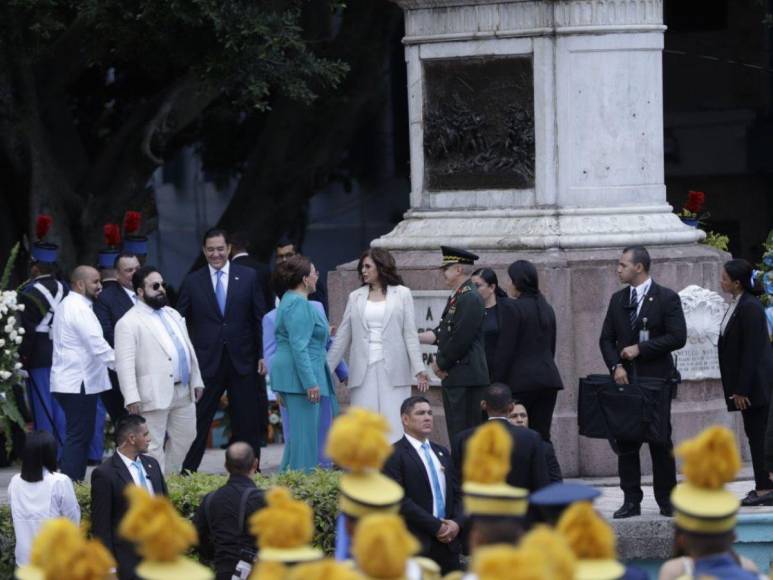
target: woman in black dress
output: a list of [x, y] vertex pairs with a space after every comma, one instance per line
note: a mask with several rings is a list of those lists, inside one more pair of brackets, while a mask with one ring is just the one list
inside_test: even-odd
[[486, 313], [483, 324], [484, 346], [489, 373], [489, 378], [493, 380], [494, 359], [498, 343], [500, 323], [498, 301], [507, 298], [505, 291], [501, 289], [495, 272], [488, 268], [482, 268], [474, 271], [471, 278], [484, 302]]
[[765, 465], [765, 445], [771, 390], [773, 386], [773, 356], [764, 308], [756, 296], [752, 278], [752, 267], [746, 260], [734, 259], [725, 263], [720, 274], [720, 284], [723, 291], [732, 295], [731, 303], [721, 323], [718, 350], [720, 371], [727, 407], [730, 412], [740, 411], [750, 447], [755, 480], [755, 489], [750, 491], [741, 503], [746, 506], [761, 505], [773, 505], [773, 484]]
[[534, 264], [525, 260], [519, 260], [510, 265], [508, 272], [511, 284], [507, 291], [516, 299], [502, 299], [498, 301], [499, 319], [500, 323], [498, 345], [494, 360], [493, 380], [510, 385], [514, 400], [518, 399], [527, 409], [532, 429], [538, 431], [545, 441], [550, 441], [550, 429], [558, 392], [563, 386], [554, 358], [556, 343], [556, 317], [553, 309], [540, 292], [538, 274]]

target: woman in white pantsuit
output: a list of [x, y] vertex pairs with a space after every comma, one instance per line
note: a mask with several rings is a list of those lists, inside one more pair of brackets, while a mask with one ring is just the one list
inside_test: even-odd
[[358, 268], [363, 286], [350, 293], [344, 314], [335, 336], [334, 342], [328, 353], [328, 365], [334, 369], [349, 348], [349, 374], [348, 385], [351, 391], [351, 404], [381, 413], [389, 420], [393, 442], [402, 437], [402, 424], [400, 416], [400, 404], [411, 395], [411, 385], [415, 379], [421, 392], [428, 390], [428, 376], [424, 369], [417, 333], [411, 293], [397, 272], [394, 257], [381, 247], [365, 250], [359, 261]]

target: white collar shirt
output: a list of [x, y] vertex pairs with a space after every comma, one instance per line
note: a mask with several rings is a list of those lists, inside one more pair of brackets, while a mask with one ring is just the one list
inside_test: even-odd
[[236, 254], [230, 259], [232, 260], [236, 260], [237, 258], [249, 256], [248, 252], [241, 252]]
[[[637, 316], [640, 311], [645, 298], [651, 287], [652, 279], [647, 277], [647, 280], [641, 284], [637, 286], [630, 286], [630, 288], [636, 292], [637, 310]], [[630, 299], [630, 293], [629, 295], [629, 301]]]
[[186, 338], [183, 334], [177, 321], [169, 312], [170, 307], [164, 307], [157, 311], [140, 300], [136, 306], [149, 320], [155, 330], [156, 335], [164, 344], [167, 352], [172, 360], [172, 365], [175, 383], [181, 382], [182, 378], [180, 374], [179, 356], [177, 348], [164, 323], [159, 319], [162, 315], [167, 324], [176, 337], [180, 344], [184, 347], [188, 369], [191, 368], [190, 352], [188, 351]]
[[86, 394], [96, 394], [111, 389], [107, 370], [114, 369], [115, 356], [114, 351], [104, 338], [102, 328], [93, 310], [93, 304], [91, 300], [75, 292], [70, 292], [61, 302], [57, 308], [52, 327], [53, 354], [50, 384], [52, 392], [71, 394], [79, 394], [82, 384]]
[[737, 307], [741, 294], [732, 297], [732, 299], [721, 322], [720, 329], [720, 334], [723, 335], [725, 334], [727, 326], [734, 312]]
[[[133, 461], [119, 451], [116, 452], [126, 466], [133, 480], [134, 484], [139, 487], [143, 487], [138, 471]], [[154, 489], [150, 478], [141, 460], [139, 464], [145, 477], [146, 483], [145, 489], [152, 495], [154, 495]], [[139, 454], [136, 459], [140, 459]]]
[[213, 289], [216, 293], [217, 279], [218, 279], [217, 272], [222, 271], [223, 273], [221, 278], [221, 282], [225, 291], [227, 296], [228, 288], [230, 261], [226, 261], [225, 265], [219, 270], [216, 269], [209, 265], [208, 266]]
[[[427, 479], [430, 485], [430, 490], [433, 496], [433, 516], [438, 517], [436, 506], [437, 504], [432, 484], [432, 476], [429, 465], [422, 446], [425, 442], [429, 444], [429, 440], [421, 441], [406, 433], [405, 434], [407, 441], [413, 446], [420, 458], [424, 466], [427, 475]], [[445, 495], [446, 488], [446, 480], [444, 468], [431, 445], [429, 446], [429, 454], [433, 462], [438, 477], [440, 488]], [[440, 500], [445, 506], [445, 496]]]
[[123, 286], [121, 286], [121, 287], [132, 301], [133, 304], [137, 304], [138, 302], [137, 296], [135, 292]]

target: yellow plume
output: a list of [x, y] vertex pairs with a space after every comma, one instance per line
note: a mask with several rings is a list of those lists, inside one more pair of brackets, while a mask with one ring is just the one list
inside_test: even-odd
[[595, 512], [590, 502], [583, 501], [571, 505], [562, 515], [556, 527], [557, 531], [563, 535], [574, 554], [579, 560], [594, 559], [616, 559], [616, 540], [611, 526]]
[[566, 540], [561, 534], [545, 525], [539, 525], [531, 530], [520, 542], [521, 547], [533, 550], [542, 554], [551, 572], [550, 577], [556, 580], [573, 580], [575, 575], [576, 559]]
[[473, 556], [472, 570], [477, 576], [478, 580], [554, 580], [547, 565], [545, 555], [531, 548], [522, 547], [518, 548], [505, 544], [480, 547]]
[[330, 559], [298, 565], [292, 568], [287, 577], [287, 580], [359, 580], [363, 578], [362, 576], [349, 566]]
[[288, 570], [286, 566], [283, 563], [270, 561], [258, 561], [253, 568], [248, 580], [285, 580]]
[[383, 579], [389, 579], [402, 578], [405, 572], [406, 563], [409, 557], [419, 551], [420, 547], [419, 543], [408, 531], [402, 518], [395, 514], [374, 514], [365, 517], [358, 522], [352, 542], [352, 553], [359, 569], [366, 575], [372, 578]]
[[55, 552], [74, 552], [83, 540], [82, 535], [77, 525], [67, 518], [60, 517], [44, 523], [33, 541], [30, 554], [30, 564], [43, 569], [47, 561]]
[[329, 432], [326, 447], [326, 453], [335, 464], [344, 469], [354, 472], [362, 472], [368, 470], [380, 470], [386, 460], [393, 451], [388, 439], [389, 425], [385, 418], [379, 414], [361, 408], [351, 407], [346, 413], [335, 420]]
[[260, 548], [293, 548], [302, 546], [310, 543], [313, 537], [314, 528], [313, 519], [313, 511], [305, 502], [293, 499], [289, 490], [283, 487], [274, 487], [266, 494], [267, 506], [253, 514], [249, 520], [251, 533], [258, 538], [258, 544]]
[[464, 482], [471, 482], [485, 484], [500, 484], [505, 482], [507, 474], [510, 470], [510, 459], [513, 442], [509, 432], [497, 421], [490, 421], [477, 428], [466, 444], [464, 456], [463, 473]]
[[144, 489], [133, 485], [126, 488], [125, 493], [129, 503], [129, 508], [120, 524], [118, 532], [120, 536], [137, 544], [137, 551], [145, 560], [155, 562], [173, 562], [190, 547], [198, 542], [196, 530], [191, 522], [179, 515], [169, 499], [163, 496], [152, 496]]
[[722, 426], [713, 426], [704, 430], [697, 436], [681, 443], [675, 450], [675, 455], [683, 459], [682, 470], [688, 482], [698, 487], [713, 489], [722, 488], [725, 484], [734, 480], [741, 466], [740, 456], [734, 433], [727, 428]]

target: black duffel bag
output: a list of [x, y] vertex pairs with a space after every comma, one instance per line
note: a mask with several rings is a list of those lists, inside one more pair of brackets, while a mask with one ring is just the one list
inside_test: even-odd
[[634, 377], [630, 385], [617, 385], [610, 375], [590, 375], [579, 382], [578, 418], [580, 434], [590, 438], [599, 438], [613, 441], [640, 441], [656, 443], [665, 443], [670, 437], [670, 418], [672, 382], [657, 378], [645, 377]]

